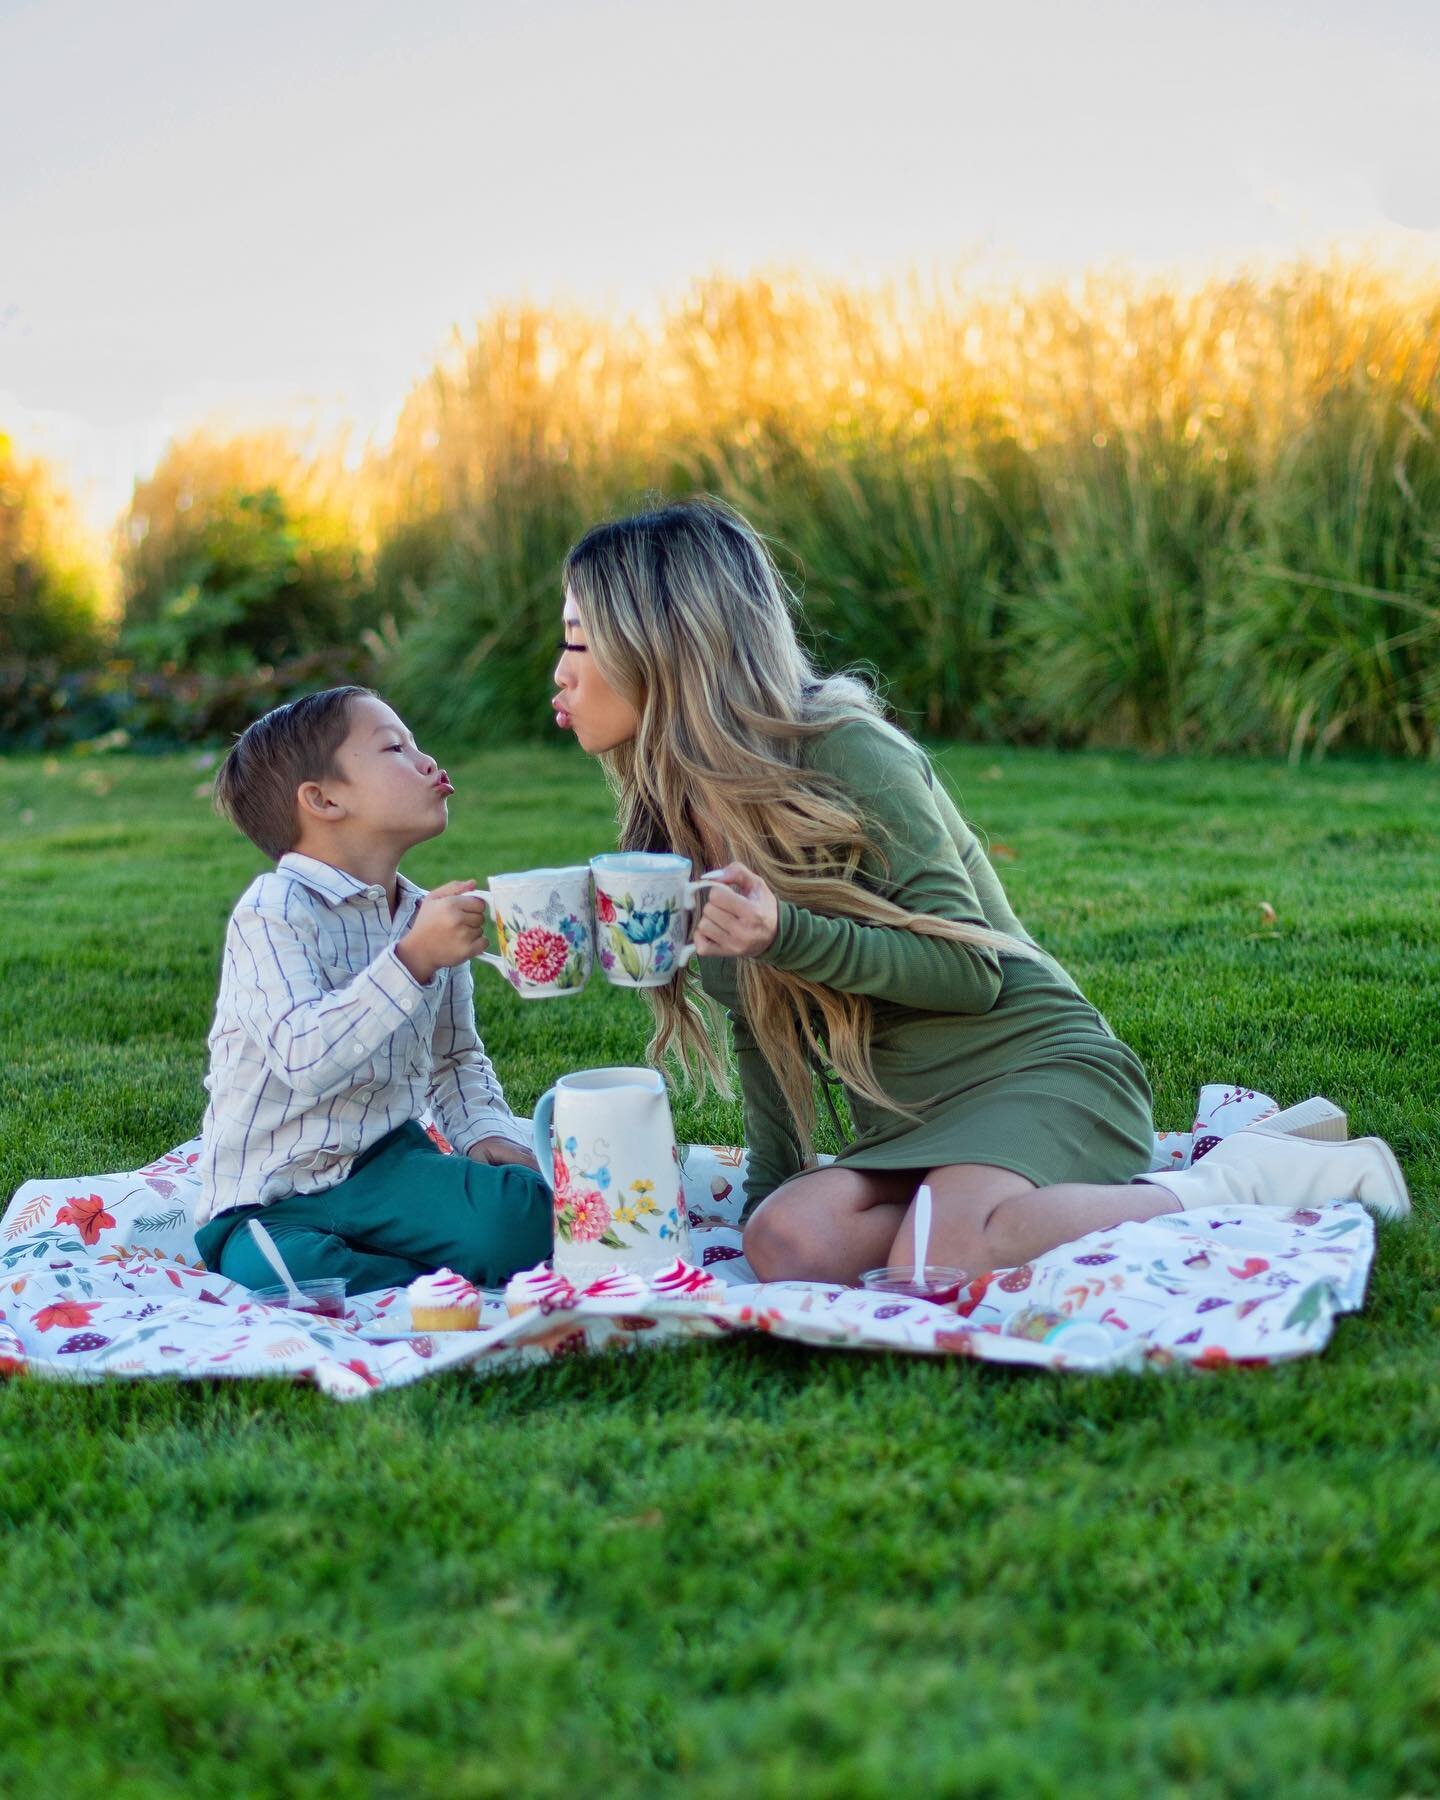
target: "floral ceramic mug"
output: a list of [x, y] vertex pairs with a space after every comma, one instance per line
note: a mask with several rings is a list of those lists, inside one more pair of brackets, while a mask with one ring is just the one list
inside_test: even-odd
[[583, 865], [500, 874], [492, 877], [488, 888], [480, 893], [495, 924], [499, 953], [482, 953], [477, 959], [498, 968], [522, 999], [560, 997], [581, 992], [594, 969], [594, 933], [590, 870]]
[[591, 858], [595, 889], [596, 940], [602, 971], [613, 984], [636, 989], [666, 985], [695, 954], [695, 945], [688, 940], [692, 907], [697, 894], [715, 883], [691, 880], [691, 860], [671, 852], [614, 852]]

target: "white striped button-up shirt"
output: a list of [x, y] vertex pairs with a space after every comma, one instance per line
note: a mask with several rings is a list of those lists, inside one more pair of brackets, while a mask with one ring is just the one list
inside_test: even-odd
[[529, 1147], [529, 1130], [513, 1114], [476, 1030], [471, 967], [444, 968], [423, 988], [400, 962], [393, 948], [411, 922], [426, 891], [400, 876], [397, 911], [392, 919], [385, 890], [307, 856], [291, 853], [254, 881], [233, 910], [226, 938], [210, 1055], [196, 1225], [232, 1207], [325, 1190], [346, 1178], [356, 1157], [397, 1126], [429, 1110], [456, 1151], [463, 1152], [482, 1137], [497, 1136]]

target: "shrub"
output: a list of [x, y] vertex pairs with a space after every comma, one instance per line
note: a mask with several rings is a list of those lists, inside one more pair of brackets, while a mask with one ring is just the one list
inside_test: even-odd
[[282, 662], [352, 640], [373, 621], [358, 529], [317, 465], [307, 464], [283, 439], [238, 439], [218, 444], [198, 437], [172, 447], [153, 476], [137, 487], [126, 527], [122, 562], [125, 596], [122, 649], [143, 665], [232, 674], [260, 664]]
[[121, 659], [89, 670], [66, 670], [51, 662], [0, 665], [0, 751], [52, 749], [111, 738], [155, 750], [226, 740], [272, 707], [319, 688], [353, 682], [369, 685], [375, 672], [369, 656], [359, 647], [324, 652], [277, 666], [231, 674], [146, 672]]
[[82, 542], [69, 507], [38, 463], [19, 459], [9, 438], [0, 432], [0, 660], [39, 657], [69, 665], [95, 657], [104, 640], [103, 592], [100, 574]]

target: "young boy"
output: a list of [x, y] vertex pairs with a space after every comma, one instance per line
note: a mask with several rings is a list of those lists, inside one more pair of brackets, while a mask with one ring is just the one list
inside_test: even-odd
[[[274, 1277], [244, 1225], [260, 1215], [297, 1280], [343, 1275], [352, 1294], [406, 1282], [445, 1265], [481, 1286], [493, 1286], [551, 1254], [552, 1201], [475, 1029], [470, 958], [483, 946], [484, 907], [472, 881], [453, 881], [426, 893], [397, 872], [403, 853], [446, 830], [450, 782], [389, 706], [365, 688], [340, 686], [276, 708], [242, 733], [216, 775], [219, 808], [278, 866], [252, 882], [230, 917], [210, 1050], [196, 1238], [205, 1264], [250, 1287], [273, 1285]], [[441, 1154], [416, 1119], [427, 1103], [458, 1155]]]

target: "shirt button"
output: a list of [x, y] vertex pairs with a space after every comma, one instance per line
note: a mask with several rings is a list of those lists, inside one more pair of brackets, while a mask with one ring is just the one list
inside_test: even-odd
[[377, 885], [373, 885], [366, 888], [367, 897], [377, 901], [381, 900], [385, 897], [384, 893], [384, 889]]

